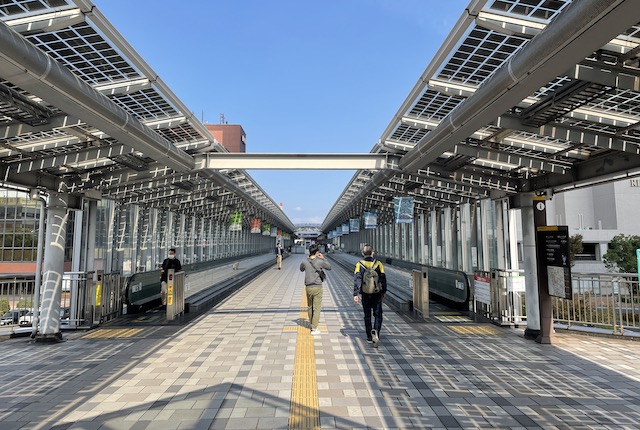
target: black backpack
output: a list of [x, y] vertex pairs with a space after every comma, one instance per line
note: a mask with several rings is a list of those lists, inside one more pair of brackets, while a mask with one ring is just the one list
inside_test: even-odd
[[382, 289], [378, 273], [375, 269], [377, 263], [374, 259], [370, 267], [364, 264], [364, 260], [360, 261], [360, 263], [364, 270], [362, 278], [362, 292], [365, 294], [374, 294], [379, 293]]

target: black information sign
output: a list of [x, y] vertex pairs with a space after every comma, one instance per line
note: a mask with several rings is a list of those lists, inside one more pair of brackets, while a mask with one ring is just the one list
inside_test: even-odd
[[542, 264], [543, 271], [546, 275], [546, 280], [549, 295], [568, 299], [572, 299], [571, 273], [570, 269], [571, 265], [569, 258], [570, 240], [567, 226], [539, 226], [537, 230], [538, 264]]

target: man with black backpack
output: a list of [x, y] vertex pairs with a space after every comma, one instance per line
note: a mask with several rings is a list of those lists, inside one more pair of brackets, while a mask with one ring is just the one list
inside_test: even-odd
[[[360, 293], [362, 296], [362, 304], [364, 312], [364, 319], [367, 338], [367, 342], [372, 342], [374, 347], [378, 348], [380, 332], [383, 320], [382, 301], [387, 290], [386, 276], [384, 272], [384, 268], [381, 262], [374, 259], [374, 252], [371, 245], [365, 244], [362, 251], [363, 259], [356, 264], [354, 274], [354, 287], [353, 292], [354, 298], [354, 302], [358, 303]], [[372, 327], [372, 312], [374, 317], [374, 322]]]

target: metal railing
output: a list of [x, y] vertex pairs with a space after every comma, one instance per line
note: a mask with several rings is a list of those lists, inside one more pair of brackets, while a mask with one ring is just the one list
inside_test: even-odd
[[15, 327], [19, 326], [20, 320], [32, 310], [33, 306], [33, 296], [35, 280], [33, 275], [0, 275], [0, 327], [8, 328], [12, 330]]
[[610, 330], [615, 334], [623, 334], [626, 329], [640, 329], [640, 302], [638, 274], [605, 274], [573, 273], [572, 278], [572, 284], [573, 296], [572, 300], [553, 298], [553, 313], [554, 321], [572, 326], [593, 327]]
[[[94, 325], [114, 318], [120, 315], [122, 298], [121, 289], [121, 277], [119, 273], [102, 274], [99, 294], [97, 294], [96, 272], [64, 272], [61, 289], [61, 328], [69, 328], [74, 329]], [[23, 317], [34, 309], [35, 275], [0, 275], [0, 315], [9, 314], [0, 321], [1, 326], [18, 327], [31, 327], [31, 321]], [[15, 313], [17, 318], [9, 318]]]
[[478, 271], [474, 272], [473, 293], [473, 308], [474, 312], [502, 325], [518, 325], [526, 322], [524, 270], [508, 270], [494, 269], [490, 272]]
[[[572, 300], [552, 297], [553, 315], [554, 322], [572, 327], [604, 329], [614, 334], [623, 334], [626, 329], [640, 330], [640, 288], [637, 274], [595, 273], [572, 273]], [[506, 325], [517, 325], [526, 321], [524, 278], [521, 271], [499, 270], [494, 269], [490, 272], [475, 272], [474, 277], [473, 306], [474, 312], [487, 318], [496, 323]]]

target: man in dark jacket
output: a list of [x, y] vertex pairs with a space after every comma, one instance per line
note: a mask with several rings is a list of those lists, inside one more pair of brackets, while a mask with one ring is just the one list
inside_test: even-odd
[[[387, 286], [386, 277], [382, 263], [373, 258], [374, 252], [371, 245], [365, 243], [362, 253], [364, 259], [358, 262], [355, 267], [354, 276], [354, 285], [353, 294], [355, 303], [359, 302], [359, 295], [362, 295], [362, 304], [364, 312], [364, 320], [367, 337], [367, 341], [373, 343], [373, 346], [377, 348], [379, 343], [379, 337], [383, 319], [382, 305], [382, 301], [387, 290]], [[377, 272], [379, 281], [381, 285], [381, 291], [371, 294], [367, 294], [363, 293], [362, 288], [363, 276], [365, 272], [365, 267], [372, 268]], [[372, 312], [375, 320], [372, 327]]]
[[281, 244], [282, 243], [278, 242], [275, 250], [276, 256], [276, 260], [278, 269], [280, 270], [282, 266], [282, 261], [284, 253], [284, 249]]
[[181, 262], [177, 259], [175, 254], [176, 252], [175, 248], [169, 248], [168, 258], [164, 259], [161, 268], [161, 292], [162, 306], [166, 306], [167, 302], [167, 275], [169, 269], [175, 269], [175, 272], [178, 272], [182, 270]]

